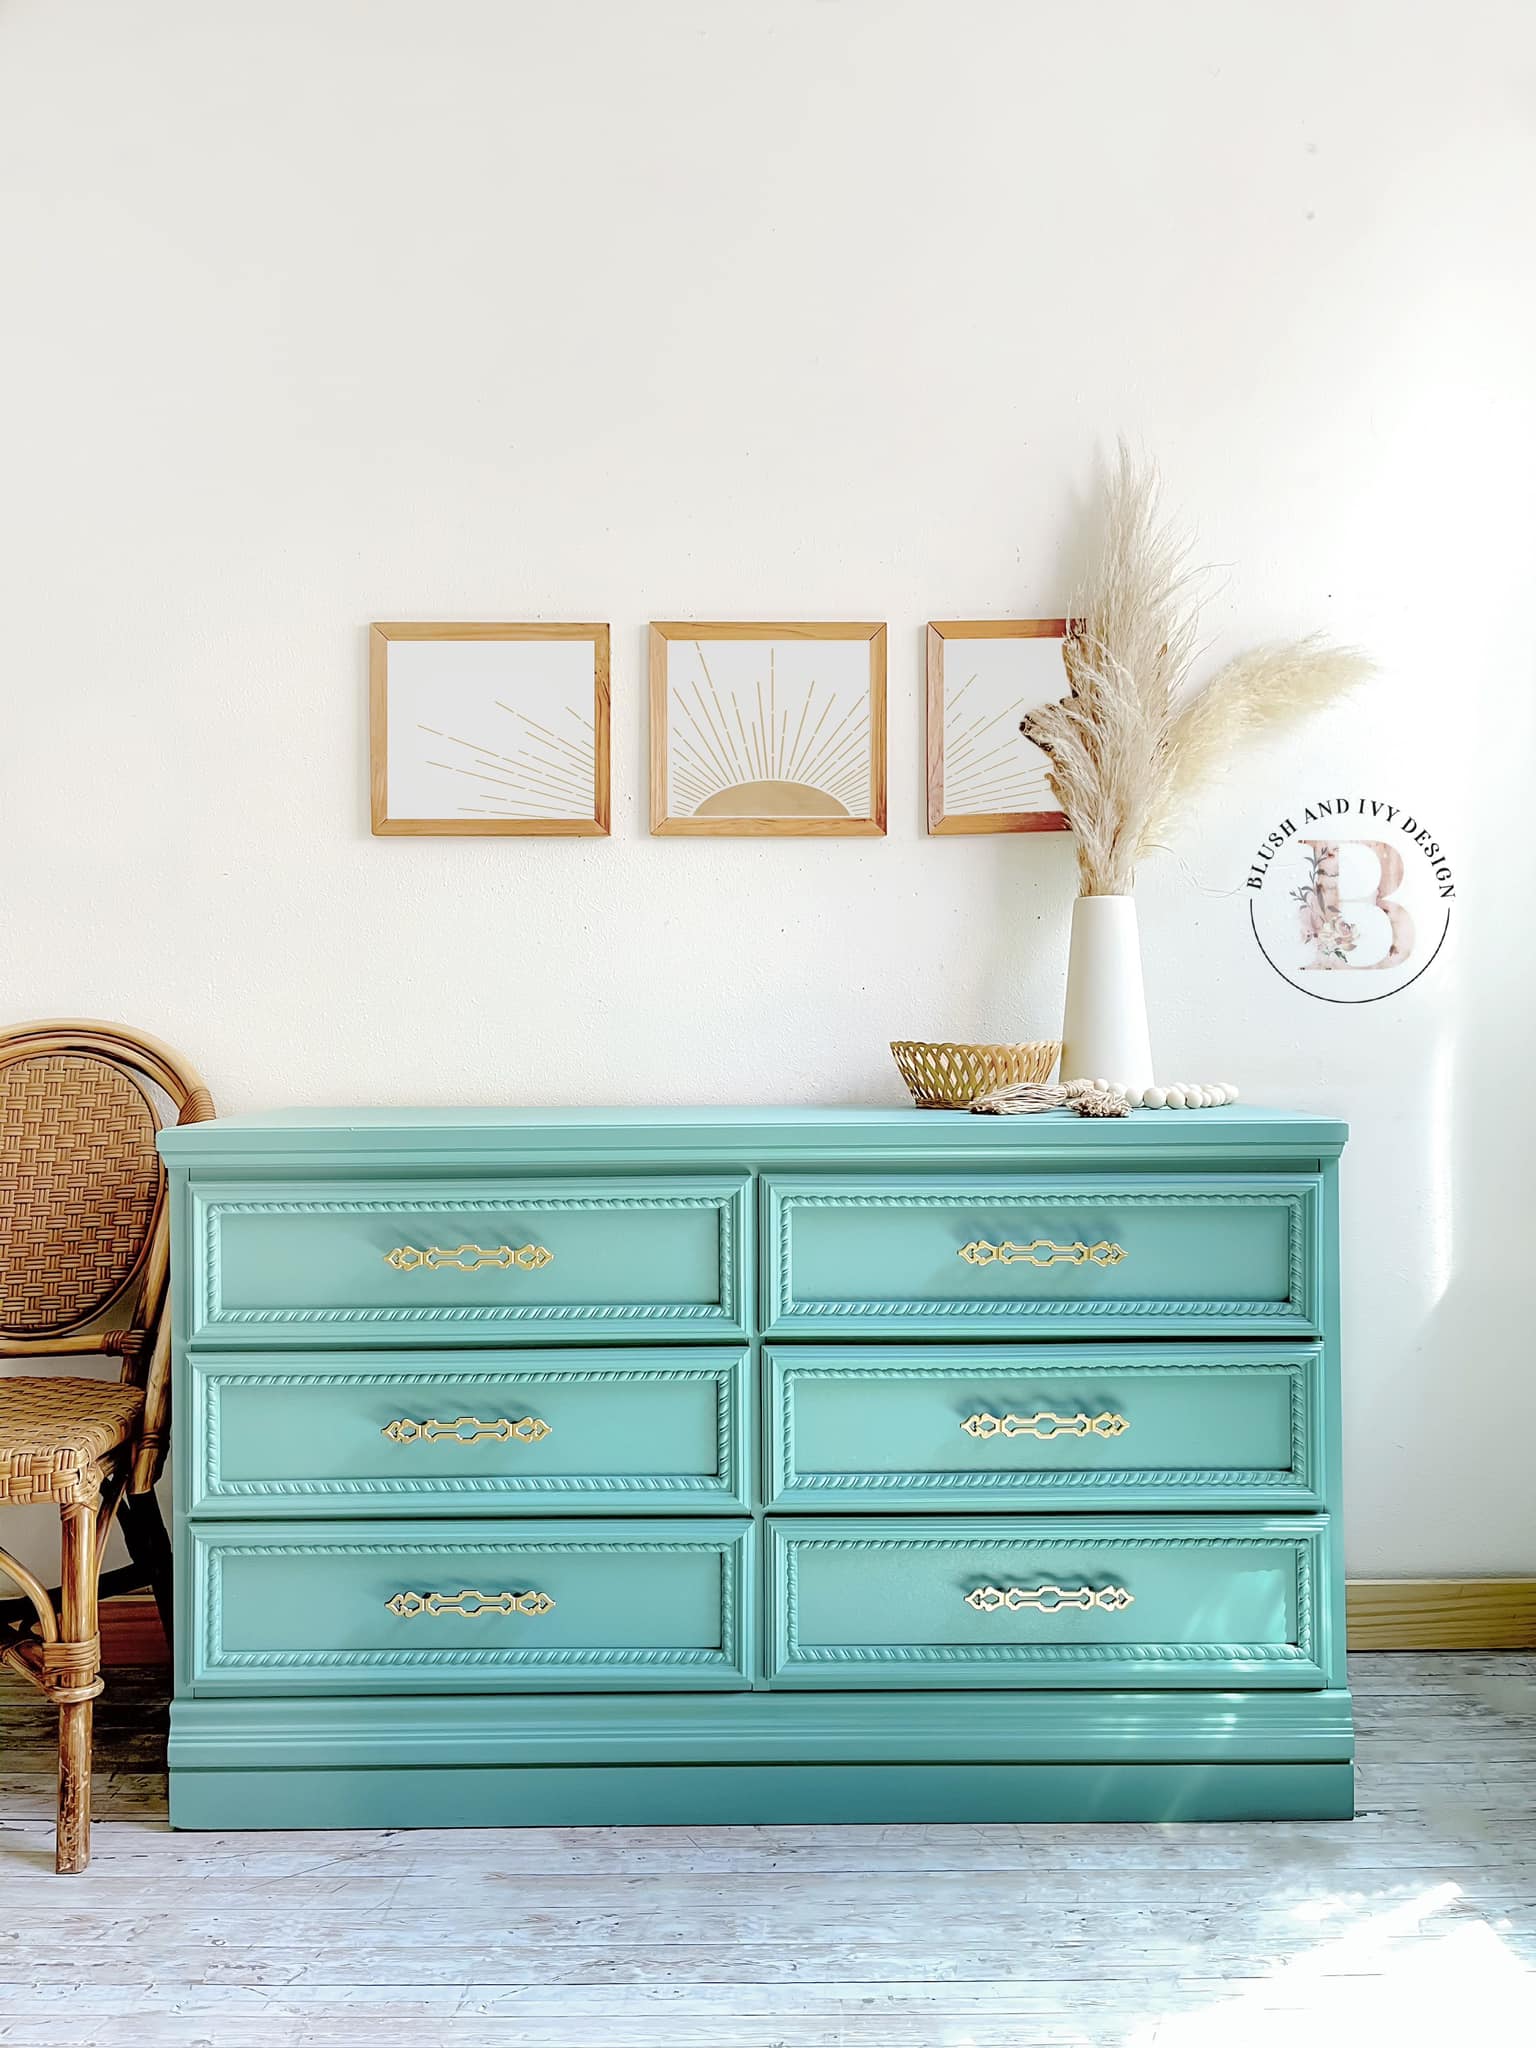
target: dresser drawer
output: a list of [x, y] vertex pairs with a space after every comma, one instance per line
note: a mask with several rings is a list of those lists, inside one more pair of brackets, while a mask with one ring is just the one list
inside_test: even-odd
[[750, 1507], [751, 1423], [748, 1356], [742, 1349], [648, 1348], [623, 1350], [377, 1353], [192, 1353], [189, 1358], [190, 1433], [189, 1506], [192, 1513], [246, 1516], [403, 1511], [417, 1513], [727, 1510]]
[[491, 1341], [516, 1333], [585, 1341], [608, 1336], [744, 1336], [751, 1241], [746, 1179], [667, 1179], [541, 1183], [307, 1184], [300, 1186], [193, 1184], [191, 1341], [297, 1342], [394, 1341]]
[[191, 1525], [191, 1681], [196, 1693], [387, 1693], [741, 1688], [752, 1681], [752, 1529], [748, 1522], [359, 1522]]
[[765, 1195], [769, 1273], [764, 1326], [769, 1334], [1066, 1333], [1101, 1328], [1104, 1334], [1208, 1334], [1224, 1328], [1263, 1335], [1316, 1331], [1320, 1318], [1319, 1177], [1198, 1175], [1158, 1178], [1094, 1174], [1059, 1181], [1012, 1178], [772, 1179]]
[[1158, 1345], [780, 1346], [766, 1352], [767, 1500], [777, 1508], [1059, 1509], [1110, 1508], [1309, 1508], [1322, 1506], [1323, 1364], [1319, 1346], [1208, 1345], [1187, 1342]]
[[780, 1520], [769, 1524], [771, 1544], [767, 1676], [774, 1685], [827, 1687], [1314, 1688], [1343, 1681], [1336, 1666], [1325, 1554], [1330, 1528], [1325, 1518], [1167, 1517]]

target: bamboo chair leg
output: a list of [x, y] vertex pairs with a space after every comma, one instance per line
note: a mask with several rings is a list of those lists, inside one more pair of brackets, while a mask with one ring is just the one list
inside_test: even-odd
[[89, 1700], [64, 1704], [59, 1710], [59, 1805], [57, 1827], [56, 1870], [60, 1873], [81, 1873], [88, 1867], [90, 1856], [90, 1808], [94, 1702]]
[[82, 1872], [88, 1865], [90, 1853], [93, 1700], [100, 1691], [97, 1598], [96, 1506], [76, 1502], [61, 1509], [62, 1543], [60, 1641], [43, 1649], [44, 1664], [59, 1711], [59, 1789], [56, 1864], [58, 1872]]
[[168, 1647], [172, 1645], [173, 1573], [172, 1549], [157, 1499], [153, 1490], [136, 1495], [125, 1492], [118, 1507], [119, 1526], [133, 1564], [143, 1575], [152, 1590]]

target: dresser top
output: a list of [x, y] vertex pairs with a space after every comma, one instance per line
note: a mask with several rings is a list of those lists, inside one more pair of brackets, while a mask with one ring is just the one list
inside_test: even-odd
[[1075, 1160], [1237, 1157], [1337, 1155], [1347, 1138], [1347, 1125], [1329, 1116], [1241, 1105], [1192, 1112], [1141, 1111], [1116, 1119], [1085, 1119], [1063, 1110], [1013, 1117], [974, 1116], [968, 1112], [856, 1107], [663, 1107], [579, 1108], [416, 1107], [296, 1108], [249, 1113], [161, 1132], [159, 1150], [174, 1165], [227, 1168], [297, 1159], [379, 1163], [653, 1161], [669, 1157], [696, 1160], [881, 1160], [895, 1157], [963, 1165], [1013, 1157], [1057, 1155]]

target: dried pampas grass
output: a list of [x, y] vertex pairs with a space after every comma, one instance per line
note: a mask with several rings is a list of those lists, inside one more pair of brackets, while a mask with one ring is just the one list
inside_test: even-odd
[[1107, 491], [1104, 542], [1094, 573], [1076, 606], [1063, 654], [1072, 694], [1029, 713], [1020, 729], [1049, 757], [1051, 786], [1074, 834], [1083, 895], [1131, 894], [1139, 860], [1162, 844], [1185, 804], [1241, 740], [1285, 727], [1334, 700], [1373, 672], [1373, 664], [1359, 651], [1332, 647], [1318, 636], [1252, 650], [1229, 663], [1197, 691], [1188, 680], [1199, 651], [1200, 592], [1209, 572], [1192, 564], [1187, 537], [1160, 513], [1160, 481], [1154, 465], [1135, 463], [1123, 441]]

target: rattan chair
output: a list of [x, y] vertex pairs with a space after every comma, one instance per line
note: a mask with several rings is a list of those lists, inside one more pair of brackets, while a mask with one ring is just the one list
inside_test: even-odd
[[[0, 1359], [114, 1355], [122, 1361], [117, 1382], [59, 1375], [0, 1377], [0, 1506], [54, 1504], [62, 1521], [61, 1586], [50, 1590], [16, 1558], [0, 1548], [0, 1570], [26, 1597], [0, 1604], [0, 1661], [24, 1673], [59, 1712], [58, 1870], [82, 1871], [89, 1861], [92, 1704], [101, 1691], [98, 1595], [150, 1584], [170, 1636], [170, 1550], [153, 1491], [167, 1450], [169, 1410], [168, 1234], [164, 1177], [153, 1142], [161, 1121], [155, 1092], [169, 1100], [180, 1123], [208, 1120], [215, 1113], [207, 1090], [187, 1064], [162, 1044], [112, 1025], [67, 1019], [0, 1030]], [[119, 1516], [132, 1565], [102, 1578], [100, 1562], [114, 1516]]]

